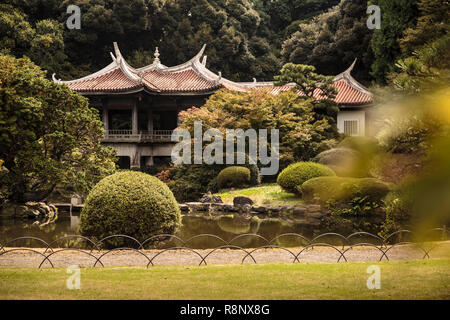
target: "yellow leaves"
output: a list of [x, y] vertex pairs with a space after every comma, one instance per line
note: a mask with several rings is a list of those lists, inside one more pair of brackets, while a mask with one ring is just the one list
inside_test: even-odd
[[77, 148], [73, 149], [73, 150], [71, 154], [72, 158], [76, 160], [80, 160], [81, 159], [83, 155], [82, 154], [79, 150], [80, 149]]
[[444, 121], [448, 124], [450, 124], [450, 88], [446, 86], [446, 88], [440, 90], [436, 92], [430, 96], [431, 107], [437, 112], [437, 117], [438, 119], [442, 119]]

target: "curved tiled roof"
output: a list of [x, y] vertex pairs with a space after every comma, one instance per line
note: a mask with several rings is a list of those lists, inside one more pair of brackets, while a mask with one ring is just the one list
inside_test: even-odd
[[156, 93], [187, 94], [199, 94], [213, 92], [221, 88], [226, 88], [244, 91], [246, 89], [239, 85], [221, 77], [220, 73], [217, 75], [206, 68], [200, 61], [204, 51], [205, 47], [204, 45], [198, 54], [188, 61], [180, 65], [171, 67], [166, 67], [160, 63], [158, 49], [156, 49], [155, 58], [152, 64], [142, 68], [135, 69], [128, 64], [123, 57], [116, 43], [114, 43], [114, 47], [115, 55], [111, 53], [113, 61], [110, 65], [95, 73], [82, 78], [70, 81], [64, 81], [58, 80], [52, 75], [55, 82], [66, 84], [70, 88], [78, 92], [86, 94], [99, 93], [111, 93], [141, 90], [145, 90]]
[[[86, 94], [131, 92], [144, 90], [158, 94], [203, 94], [210, 93], [222, 88], [238, 91], [245, 91], [260, 88], [268, 88], [274, 94], [291, 89], [294, 84], [289, 84], [281, 86], [274, 86], [273, 82], [257, 82], [254, 78], [254, 82], [234, 82], [222, 77], [220, 72], [216, 74], [205, 67], [206, 56], [204, 56], [203, 62], [199, 62], [205, 50], [205, 44], [193, 58], [182, 64], [171, 67], [160, 64], [158, 47], [155, 52], [155, 58], [152, 64], [142, 68], [133, 68], [124, 59], [116, 43], [114, 43], [115, 55], [111, 53], [113, 62], [104, 68], [97, 72], [82, 78], [70, 81], [57, 80], [53, 74], [53, 80], [58, 83], [63, 83], [78, 92]], [[357, 60], [345, 71], [334, 78], [334, 85], [338, 92], [334, 100], [340, 105], [356, 106], [369, 104], [373, 102], [372, 94], [354, 79], [350, 74]], [[316, 98], [321, 99], [320, 89], [313, 93]]]
[[95, 77], [91, 77], [87, 79], [83, 80], [66, 83], [70, 88], [76, 91], [90, 92], [99, 91], [124, 91], [137, 88], [140, 85], [128, 77], [119, 69], [113, 69], [113, 70]]
[[[356, 59], [349, 68], [334, 78], [333, 82], [333, 86], [338, 90], [334, 100], [339, 106], [361, 106], [373, 103], [373, 95], [363, 85], [358, 82], [351, 76], [351, 72], [356, 62]], [[240, 83], [250, 89], [266, 88], [273, 94], [278, 94], [281, 92], [289, 90], [293, 88], [296, 84], [291, 83], [280, 86], [275, 86], [273, 82], [253, 82]], [[320, 89], [316, 89], [312, 95], [317, 99], [323, 99]], [[298, 90], [297, 94], [302, 95], [304, 94]]]
[[334, 85], [337, 89], [337, 94], [334, 100], [337, 104], [342, 105], [363, 105], [372, 103], [373, 99], [372, 94], [368, 93], [369, 92], [360, 91], [355, 88], [350, 84], [344, 80], [339, 80], [334, 82]]
[[187, 69], [185, 70], [173, 73], [164, 73], [154, 70], [145, 73], [144, 78], [144, 84], [148, 85], [152, 84], [158, 88], [162, 92], [209, 92], [218, 89], [222, 86], [217, 82], [206, 79], [191, 69]]

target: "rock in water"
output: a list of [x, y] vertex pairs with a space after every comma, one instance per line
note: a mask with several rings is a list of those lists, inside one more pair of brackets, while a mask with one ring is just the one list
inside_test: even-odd
[[249, 206], [253, 205], [253, 201], [248, 197], [242, 196], [237, 196], [233, 198], [233, 202], [234, 206], [238, 207], [242, 207], [247, 204], [251, 205]]

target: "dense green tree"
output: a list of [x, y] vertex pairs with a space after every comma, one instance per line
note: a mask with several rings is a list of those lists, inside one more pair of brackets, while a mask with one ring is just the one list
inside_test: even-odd
[[262, 18], [251, 2], [234, 0], [227, 1], [215, 0], [173, 0], [166, 2], [160, 7], [153, 24], [154, 29], [161, 29], [161, 38], [159, 44], [162, 62], [167, 65], [174, 65], [190, 59], [199, 49], [203, 43], [207, 43], [206, 54], [208, 58], [208, 67], [215, 72], [221, 71], [224, 76], [233, 80], [248, 81], [255, 77], [262, 80], [270, 80], [280, 67], [280, 63], [275, 56], [269, 43], [266, 38], [260, 36], [259, 29]]
[[63, 29], [62, 24], [55, 20], [47, 19], [31, 22], [29, 21], [29, 17], [17, 8], [7, 4], [0, 4], [0, 53], [7, 54], [11, 54], [17, 57], [25, 55], [42, 68], [48, 70], [50, 74], [54, 72], [59, 72], [65, 64], [66, 56], [64, 52]]
[[446, 35], [423, 46], [415, 51], [413, 55], [399, 60], [396, 64], [397, 70], [389, 74], [389, 80], [397, 89], [401, 89], [403, 93], [407, 92], [414, 93], [425, 91], [432, 91], [441, 86], [449, 85], [450, 81], [450, 36]]
[[333, 76], [326, 76], [316, 73], [316, 68], [313, 66], [298, 64], [288, 63], [283, 66], [280, 72], [280, 75], [275, 76], [275, 85], [283, 85], [287, 83], [294, 83], [295, 85], [294, 89], [298, 90], [305, 96], [309, 98], [314, 97], [314, 92], [319, 89], [324, 98], [332, 100], [336, 95], [337, 91], [333, 84]]
[[408, 92], [413, 93], [424, 91], [431, 91], [450, 82], [450, 37], [448, 32], [450, 27], [449, 20], [449, 5], [448, 1], [438, 0], [420, 0], [418, 5], [420, 13], [416, 26], [405, 31], [404, 36], [399, 41], [403, 54], [408, 56], [399, 60], [396, 64], [396, 70], [389, 74], [389, 79], [395, 87], [402, 90], [402, 93]]
[[400, 46], [403, 53], [409, 55], [417, 48], [422, 46], [436, 39], [443, 37], [449, 33], [450, 25], [449, 23], [450, 19], [450, 3], [446, 0], [419, 0], [418, 6], [420, 14], [415, 27], [407, 29], [404, 33], [404, 37], [399, 40]]
[[369, 66], [371, 65], [373, 57], [369, 47], [372, 33], [366, 26], [367, 14], [366, 15], [367, 2], [362, 0], [342, 0], [339, 4], [327, 12], [315, 17], [312, 21], [298, 24], [299, 30], [295, 32], [283, 42], [282, 54], [285, 61], [289, 62], [313, 65], [316, 67], [319, 73], [327, 75], [335, 75], [343, 71], [352, 63], [355, 58], [358, 58], [358, 64], [354, 71], [355, 77], [361, 81], [366, 82], [370, 80], [368, 73]]
[[[264, 1], [259, 1], [260, 5], [258, 7], [261, 12], [265, 12], [268, 16], [270, 20], [270, 26], [273, 32], [280, 38], [284, 39], [285, 37], [290, 35], [295, 28], [301, 22], [305, 22], [315, 16], [326, 11], [339, 3], [339, 0], [280, 0], [274, 1], [266, 0]], [[277, 44], [281, 44], [280, 39], [276, 39]]]
[[[289, 83], [295, 83], [293, 90], [300, 92], [300, 96], [299, 99], [309, 99], [312, 106], [313, 115], [316, 120], [320, 120], [325, 119], [328, 123], [333, 124], [326, 130], [328, 138], [336, 138], [338, 134], [335, 122], [338, 110], [339, 110], [337, 105], [334, 101], [337, 91], [333, 84], [333, 76], [326, 76], [316, 73], [316, 70], [314, 66], [288, 63], [283, 66], [280, 72], [280, 75], [276, 76], [275, 75], [276, 85], [281, 85]], [[317, 92], [320, 92], [320, 98], [318, 97]]]
[[207, 101], [205, 105], [199, 108], [193, 108], [180, 113], [181, 127], [189, 130], [193, 137], [194, 121], [202, 121], [203, 130], [215, 128], [221, 131], [224, 137], [227, 129], [270, 129], [279, 129], [280, 145], [280, 167], [283, 168], [290, 163], [300, 160], [308, 160], [327, 148], [333, 141], [329, 135], [331, 124], [325, 119], [316, 119], [313, 110], [313, 99], [301, 99], [294, 91], [289, 91], [275, 95], [262, 89], [243, 93], [221, 90], [212, 95]]
[[386, 83], [386, 77], [390, 72], [394, 71], [394, 63], [400, 58], [401, 52], [398, 41], [403, 35], [406, 29], [414, 26], [418, 13], [417, 4], [418, 0], [377, 0], [372, 2], [381, 8], [381, 28], [375, 30], [371, 41], [371, 46], [374, 56], [371, 74], [378, 83], [382, 84]]
[[100, 146], [100, 140], [103, 135], [103, 127], [96, 110], [88, 107], [87, 99], [73, 92], [66, 86], [57, 84], [45, 78], [45, 73], [27, 58], [18, 59], [3, 54], [0, 58], [0, 158], [7, 173], [1, 176], [0, 185], [7, 187], [6, 196], [14, 201], [41, 200], [50, 194], [57, 184], [70, 185], [78, 192], [86, 192], [102, 177], [114, 171], [114, 150]]

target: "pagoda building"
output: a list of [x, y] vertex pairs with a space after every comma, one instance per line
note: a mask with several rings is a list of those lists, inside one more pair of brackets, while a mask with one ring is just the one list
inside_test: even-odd
[[[158, 48], [156, 48], [153, 63], [141, 68], [134, 68], [127, 63], [120, 51], [118, 45], [114, 42], [114, 54], [110, 52], [112, 61], [109, 65], [97, 72], [79, 79], [68, 81], [62, 81], [53, 77], [54, 82], [66, 85], [73, 90], [88, 98], [91, 106], [99, 110], [105, 129], [105, 136], [101, 143], [115, 148], [119, 157], [119, 167], [124, 168], [135, 168], [154, 165], [170, 161], [172, 147], [171, 134], [178, 125], [178, 113], [189, 108], [202, 106], [210, 95], [223, 88], [242, 92], [260, 88], [268, 88], [274, 94], [291, 89], [293, 85], [276, 86], [271, 82], [235, 82], [222, 77], [221, 73], [216, 74], [206, 67], [207, 56], [204, 55], [205, 45], [192, 59], [180, 65], [169, 67], [162, 64], [159, 58]], [[356, 61], [348, 69], [333, 79], [338, 92], [335, 99], [340, 109], [337, 118], [338, 129], [349, 135], [364, 135], [366, 126], [366, 108], [373, 104], [373, 95], [350, 75]]]

